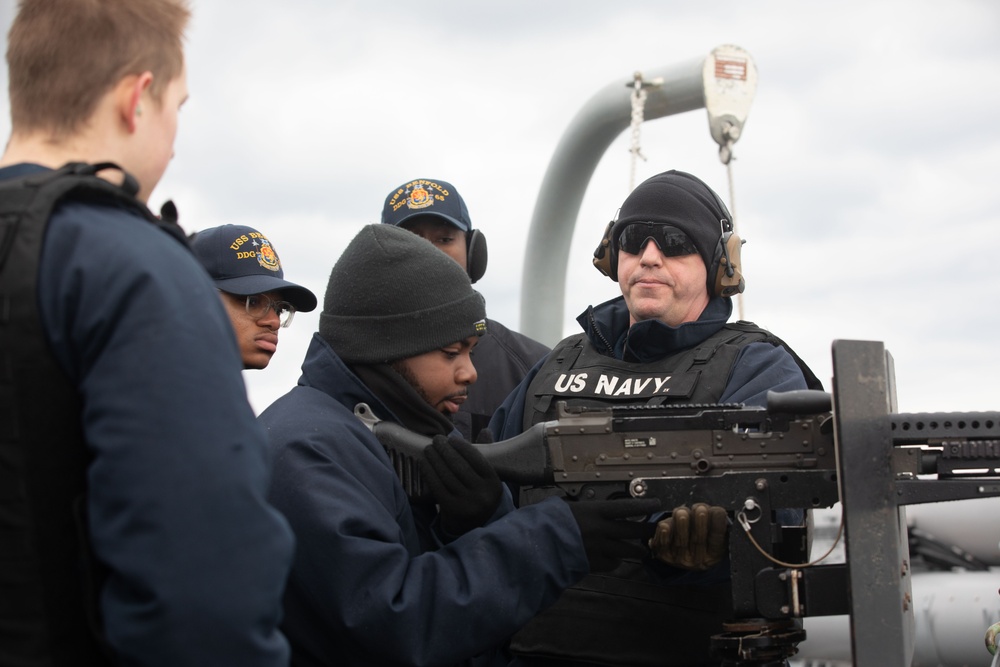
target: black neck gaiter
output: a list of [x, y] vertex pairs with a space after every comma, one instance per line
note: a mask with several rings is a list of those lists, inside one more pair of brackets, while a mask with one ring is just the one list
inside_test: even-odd
[[[448, 417], [428, 404], [412, 385], [408, 382], [388, 364], [356, 364], [351, 369], [358, 377], [391, 412], [401, 425], [414, 432], [431, 437], [441, 434], [448, 435], [454, 429], [454, 425]], [[386, 417], [377, 414], [381, 419]]]

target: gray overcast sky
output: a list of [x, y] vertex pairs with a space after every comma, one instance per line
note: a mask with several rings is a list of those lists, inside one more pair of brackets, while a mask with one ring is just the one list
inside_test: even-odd
[[[1000, 410], [993, 383], [1000, 374], [1000, 356], [993, 345], [1000, 325], [995, 294], [1000, 228], [1000, 123], [1000, 5], [991, 0], [911, 1], [847, 0], [836, 3], [774, 1], [468, 2], [334, 2], [306, 0], [196, 1], [188, 43], [190, 100], [183, 110], [175, 160], [150, 201], [154, 207], [172, 197], [188, 232], [224, 223], [249, 224], [271, 237], [290, 278], [323, 295], [331, 266], [361, 225], [377, 221], [388, 190], [413, 177], [452, 181], [490, 242], [490, 268], [480, 284], [491, 317], [517, 328], [522, 264], [530, 219], [547, 164], [570, 119], [595, 92], [634, 73], [706, 56], [717, 45], [735, 44], [749, 51], [759, 69], [759, 87], [735, 155], [736, 217], [745, 245], [746, 316], [787, 340], [829, 386], [831, 341], [838, 338], [882, 340], [895, 358], [900, 411]], [[617, 286], [590, 267], [591, 250], [628, 191], [629, 153], [625, 134], [609, 149], [591, 181], [572, 240], [564, 328], [570, 334], [580, 310], [617, 295]], [[674, 167], [699, 175], [729, 200], [725, 170], [701, 109], [645, 124], [640, 179]], [[297, 315], [268, 371], [245, 373], [252, 402], [258, 411], [294, 384], [305, 347], [319, 320], [317, 313]], [[9, 21], [11, 0], [0, 0], [0, 17]], [[0, 128], [6, 135], [10, 124], [4, 112]]]

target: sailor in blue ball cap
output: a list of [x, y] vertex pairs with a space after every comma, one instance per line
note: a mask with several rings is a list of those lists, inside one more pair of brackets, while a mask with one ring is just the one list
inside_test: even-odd
[[296, 311], [309, 312], [317, 307], [317, 297], [307, 288], [285, 280], [280, 260], [274, 246], [264, 234], [250, 227], [230, 224], [204, 230], [193, 235], [190, 241], [195, 254], [214, 282], [219, 291], [233, 326], [245, 369], [264, 369], [277, 349], [278, 329], [289, 326]]
[[[380, 222], [405, 229], [427, 240], [458, 263], [474, 283], [484, 276], [487, 264], [487, 249], [484, 233], [473, 227], [468, 208], [454, 185], [441, 179], [417, 178], [401, 184], [386, 196]], [[482, 337], [472, 355], [480, 380], [470, 391], [468, 399], [453, 417], [457, 428], [468, 440], [476, 439], [482, 435], [496, 409], [523, 378], [530, 368], [550, 351], [547, 346], [507, 327], [494, 319], [487, 320], [487, 334]]]

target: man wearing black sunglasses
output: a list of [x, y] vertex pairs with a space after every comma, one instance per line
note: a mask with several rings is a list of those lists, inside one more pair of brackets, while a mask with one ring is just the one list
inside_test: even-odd
[[296, 311], [309, 312], [315, 309], [317, 302], [315, 295], [306, 288], [285, 280], [280, 260], [271, 242], [260, 232], [250, 227], [229, 224], [204, 230], [192, 236], [191, 245], [195, 254], [218, 288], [234, 331], [245, 369], [265, 369], [277, 348], [278, 329], [289, 326]]
[[[511, 438], [537, 422], [556, 419], [557, 403], [564, 401], [571, 406], [656, 405], [674, 403], [737, 403], [765, 406], [767, 392], [820, 387], [814, 375], [780, 339], [748, 322], [729, 323], [733, 297], [744, 289], [739, 251], [742, 241], [734, 234], [731, 216], [718, 195], [699, 179], [681, 171], [670, 171], [648, 178], [628, 196], [595, 253], [595, 267], [620, 285], [621, 296], [586, 310], [577, 320], [585, 331], [559, 342], [540, 367], [532, 371], [496, 412], [490, 425], [495, 441]], [[727, 517], [724, 509], [701, 504], [679, 508], [658, 522], [648, 559], [624, 563], [610, 575], [590, 576], [566, 591], [553, 607], [536, 618], [514, 637], [511, 645], [526, 665], [572, 665], [710, 665], [709, 637], [720, 632], [730, 610], [727, 553]], [[557, 492], [552, 488], [521, 488], [521, 504], [530, 504]], [[802, 525], [800, 510], [779, 518], [784, 525]]]

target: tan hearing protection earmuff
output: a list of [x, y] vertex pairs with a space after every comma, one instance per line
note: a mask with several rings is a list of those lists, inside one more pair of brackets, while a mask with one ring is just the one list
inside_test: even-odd
[[723, 233], [718, 247], [716, 260], [718, 267], [714, 283], [714, 294], [723, 297], [730, 297], [743, 292], [745, 288], [745, 283], [742, 273], [741, 248], [744, 241], [732, 231], [732, 222], [722, 219]]
[[731, 214], [722, 199], [714, 190], [703, 183], [702, 185], [712, 194], [723, 216], [720, 220], [722, 228], [722, 235], [712, 263], [718, 267], [713, 287], [715, 296], [731, 297], [744, 292], [745, 288], [745, 282], [742, 273], [741, 249], [744, 242], [734, 231], [734, 225]]
[[613, 220], [607, 224], [602, 240], [594, 251], [593, 263], [599, 272], [617, 282], [617, 276], [612, 274], [611, 258], [612, 254], [612, 231], [616, 221]]

